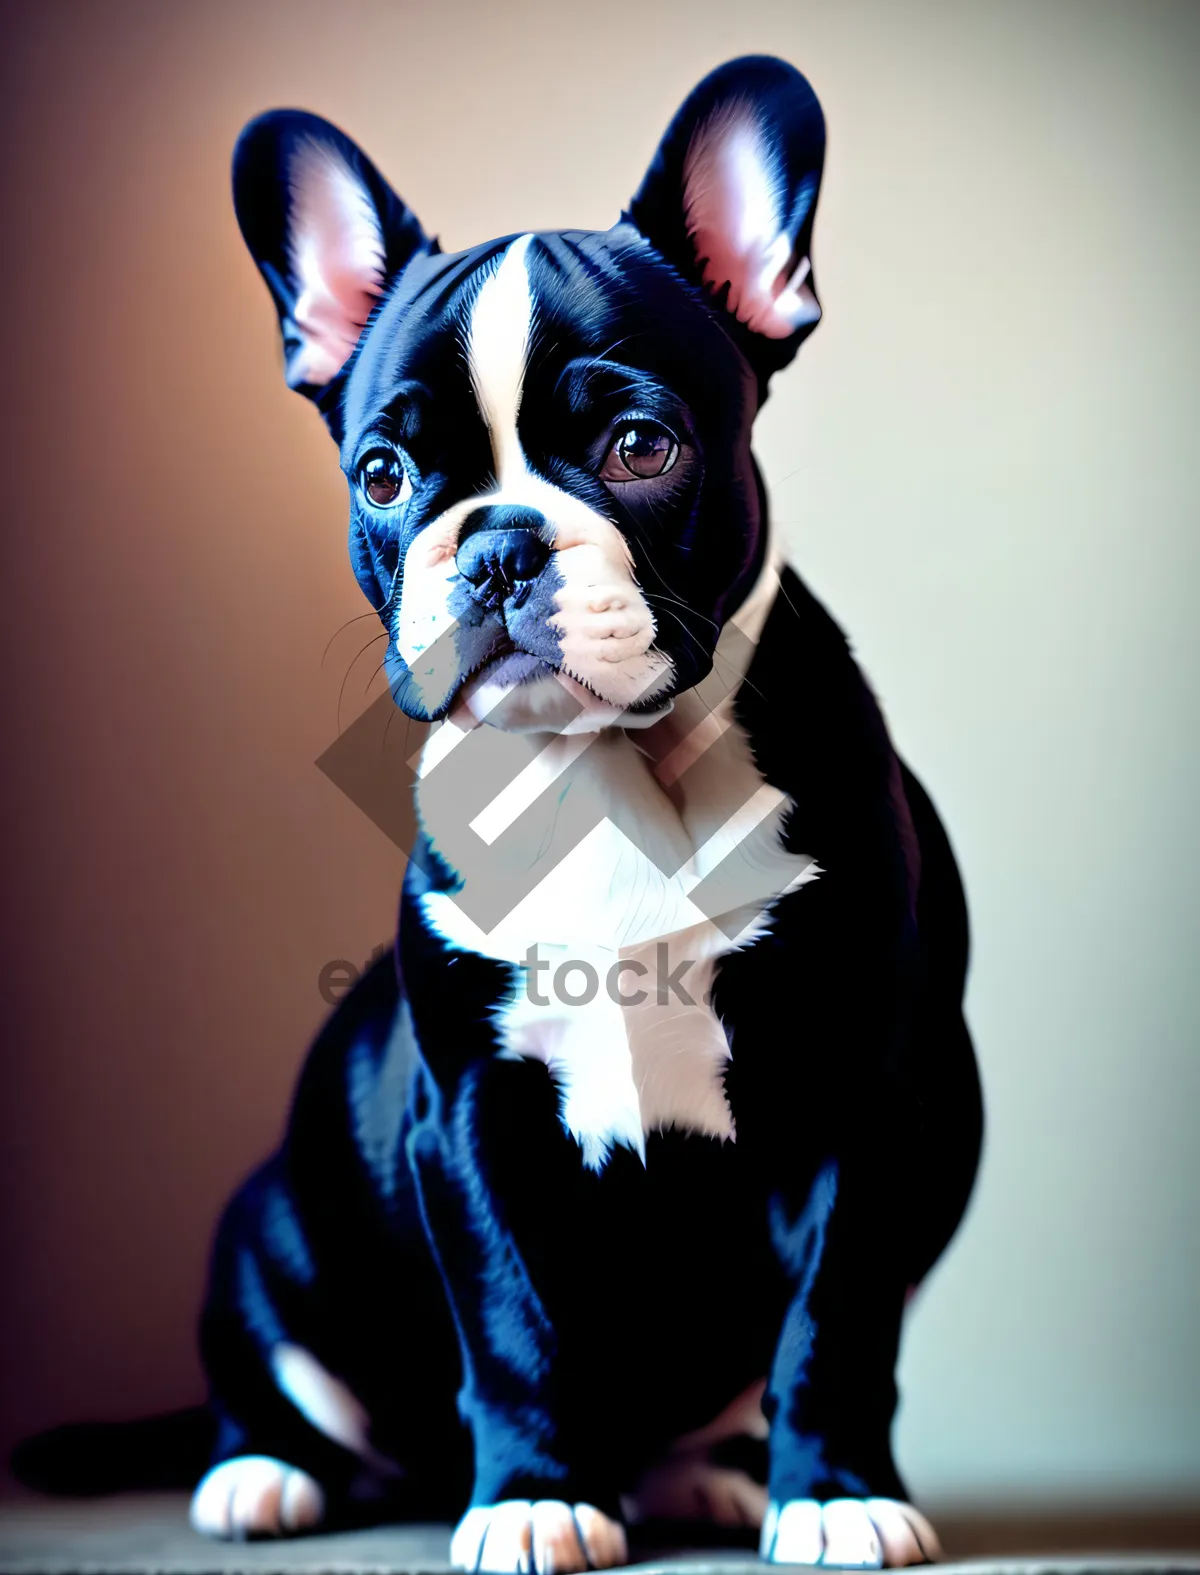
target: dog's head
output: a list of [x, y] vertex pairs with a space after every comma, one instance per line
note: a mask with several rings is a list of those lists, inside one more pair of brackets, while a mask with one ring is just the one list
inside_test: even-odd
[[764, 563], [766, 520], [749, 435], [770, 374], [788, 362], [819, 317], [809, 245], [825, 146], [822, 112], [806, 80], [782, 61], [754, 56], [722, 66], [693, 92], [672, 122], [628, 211], [610, 231], [519, 235], [446, 256], [354, 144], [329, 123], [299, 111], [273, 111], [248, 125], [234, 155], [234, 193], [239, 224], [280, 313], [288, 384], [318, 404], [339, 446], [350, 493], [353, 568], [388, 632], [388, 669], [395, 700], [414, 719], [441, 718], [457, 702], [508, 727], [571, 729], [649, 718], [707, 674], [720, 627], [749, 591]]

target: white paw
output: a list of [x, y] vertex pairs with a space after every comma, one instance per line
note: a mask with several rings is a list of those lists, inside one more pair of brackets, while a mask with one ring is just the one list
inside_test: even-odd
[[238, 1539], [253, 1536], [278, 1536], [310, 1530], [321, 1521], [324, 1511], [324, 1496], [318, 1483], [308, 1474], [273, 1457], [258, 1455], [233, 1457], [211, 1469], [197, 1486], [190, 1505], [190, 1522], [197, 1531], [213, 1537]]
[[569, 1504], [556, 1500], [526, 1501], [512, 1500], [470, 1509], [457, 1526], [451, 1541], [450, 1560], [456, 1567], [489, 1575], [574, 1575], [585, 1570], [608, 1568], [628, 1561], [624, 1528], [589, 1504]]
[[821, 1503], [815, 1500], [790, 1500], [782, 1505], [770, 1503], [763, 1526], [760, 1550], [763, 1557], [775, 1563], [802, 1564], [878, 1569], [925, 1563], [941, 1558], [941, 1547], [930, 1523], [912, 1505], [887, 1498], [852, 1499], [844, 1498]]

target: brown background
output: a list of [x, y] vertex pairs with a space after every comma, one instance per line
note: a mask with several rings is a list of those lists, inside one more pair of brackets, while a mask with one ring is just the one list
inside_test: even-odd
[[66, 1417], [134, 1414], [200, 1393], [192, 1337], [211, 1225], [222, 1198], [277, 1135], [303, 1047], [323, 1014], [316, 976], [330, 958], [361, 962], [388, 934], [402, 863], [397, 850], [314, 766], [343, 724], [363, 709], [375, 661], [344, 548], [344, 489], [317, 417], [283, 387], [268, 297], [241, 248], [227, 198], [228, 153], [244, 120], [273, 103], [323, 112], [357, 136], [448, 248], [527, 228], [608, 225], [632, 190], [670, 113], [704, 70], [749, 49], [784, 53], [812, 76], [832, 126], [815, 257], [827, 318], [762, 417], [759, 453], [799, 565], [854, 633], [897, 731], [943, 805], [967, 873], [977, 934], [971, 1009], [989, 1091], [992, 1139], [971, 1226], [917, 1311], [906, 1356], [902, 1457], [925, 1494], [1195, 1493], [1200, 1486], [1200, 1174], [1197, 1169], [1196, 752], [1196, 7], [1159, 4], [804, 4], [794, 0], [590, 5], [36, 2], [3, 10], [4, 589], [6, 930], [0, 1442]]

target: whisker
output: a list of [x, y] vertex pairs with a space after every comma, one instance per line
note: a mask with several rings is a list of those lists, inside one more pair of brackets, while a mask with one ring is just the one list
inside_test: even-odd
[[[738, 683], [730, 688], [730, 693], [744, 685], [751, 689], [754, 693], [762, 697], [763, 691], [748, 678], [748, 671], [741, 674]], [[718, 669], [718, 673], [724, 680], [724, 675], [720, 671], [718, 663], [724, 659], [718, 657], [714, 650], [713, 657], [713, 666]]]
[[703, 654], [706, 652], [702, 643], [678, 615], [670, 607], [663, 607], [663, 611], [665, 615], [673, 619], [679, 625], [687, 639]]
[[380, 662], [372, 672], [363, 691], [364, 698], [369, 691], [374, 681], [374, 680], [386, 667], [387, 658], [386, 655]]
[[380, 617], [382, 610], [373, 610], [367, 612], [351, 618], [338, 629], [329, 640], [322, 654], [321, 665], [323, 666], [333, 644], [341, 634], [355, 623], [367, 619]]
[[392, 706], [385, 727], [380, 750], [381, 759], [385, 754], [391, 727], [397, 715], [405, 716], [405, 730], [404, 747], [406, 760], [412, 751], [409, 746], [411, 733], [414, 723], [414, 719], [408, 716], [402, 709], [396, 700], [395, 693], [389, 688], [392, 700]]
[[[677, 604], [689, 611], [694, 611], [686, 600], [680, 597], [674, 587], [669, 584], [661, 572], [651, 562], [650, 566], [660, 583], [665, 586]], [[714, 621], [698, 613], [693, 614], [702, 618], [715, 629], [719, 627]], [[642, 592], [645, 596], [661, 595], [661, 593]]]
[[718, 624], [713, 620], [695, 611], [687, 602], [676, 596], [666, 596], [661, 593], [642, 591], [646, 600], [666, 603], [671, 602], [689, 612], [694, 616], [709, 624], [715, 631], [719, 628]]
[[811, 468], [807, 463], [798, 467], [783, 477], [777, 480], [771, 480], [769, 484], [770, 491], [773, 491]]
[[336, 714], [337, 728], [339, 735], [341, 732], [341, 712], [345, 689], [355, 665], [380, 639], [387, 640], [388, 636], [386, 631], [379, 631], [357, 654], [350, 664], [342, 681], [339, 691]]

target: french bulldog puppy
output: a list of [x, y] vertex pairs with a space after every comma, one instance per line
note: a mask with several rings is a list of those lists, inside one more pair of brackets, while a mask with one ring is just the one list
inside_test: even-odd
[[237, 219], [278, 310], [288, 382], [321, 410], [348, 483], [352, 566], [387, 635], [391, 694], [408, 716], [434, 723], [417, 776], [419, 835], [403, 884], [397, 945], [340, 1004], [309, 1054], [281, 1149], [238, 1192], [220, 1225], [201, 1339], [219, 1428], [215, 1460], [193, 1497], [193, 1523], [214, 1535], [286, 1533], [368, 1517], [457, 1518], [451, 1557], [465, 1569], [563, 1575], [627, 1560], [627, 1528], [665, 1519], [755, 1529], [769, 1561], [896, 1567], [936, 1556], [935, 1533], [909, 1502], [890, 1448], [902, 1308], [956, 1230], [975, 1176], [983, 1118], [963, 1008], [967, 918], [954, 858], [929, 798], [893, 749], [881, 712], [837, 625], [776, 553], [750, 436], [768, 388], [821, 318], [810, 249], [825, 142], [822, 112], [807, 81], [781, 60], [756, 56], [726, 64], [698, 85], [671, 123], [629, 208], [609, 231], [519, 234], [446, 255], [348, 137], [307, 112], [272, 111], [245, 128], [233, 161]]

